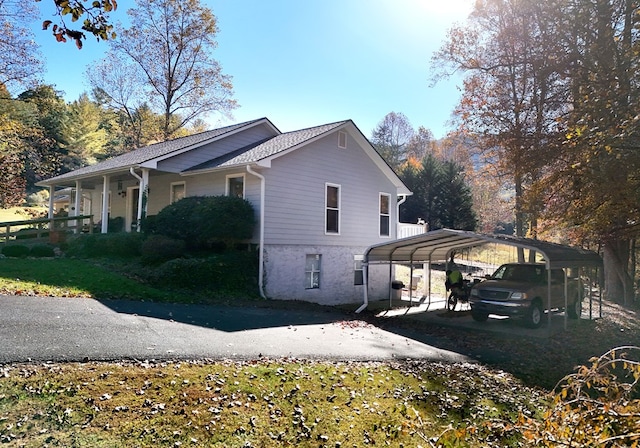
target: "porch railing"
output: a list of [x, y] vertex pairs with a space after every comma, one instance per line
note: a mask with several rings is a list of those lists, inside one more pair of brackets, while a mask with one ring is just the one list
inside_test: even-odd
[[58, 242], [61, 234], [72, 233], [92, 233], [94, 228], [93, 215], [81, 215], [75, 216], [47, 218], [43, 218], [19, 221], [0, 222], [0, 243], [7, 243], [18, 239], [41, 238], [47, 237], [53, 242]]
[[426, 225], [421, 224], [397, 223], [397, 238], [404, 238], [417, 235], [422, 234], [426, 232]]

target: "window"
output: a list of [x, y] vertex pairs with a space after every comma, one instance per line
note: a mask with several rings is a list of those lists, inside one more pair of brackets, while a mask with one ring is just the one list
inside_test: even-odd
[[364, 283], [363, 257], [362, 255], [354, 255], [354, 285], [363, 285]]
[[234, 176], [227, 176], [226, 195], [229, 196], [241, 198], [244, 198], [245, 193], [244, 188], [244, 175], [236, 175]]
[[306, 254], [305, 279], [305, 289], [318, 289], [320, 286], [321, 254]]
[[338, 134], [338, 148], [342, 149], [346, 149], [347, 147], [347, 136], [346, 132], [343, 131], [339, 131]]
[[340, 186], [338, 185], [326, 184], [326, 198], [325, 202], [326, 206], [325, 233], [339, 234], [340, 208]]
[[176, 202], [184, 198], [185, 196], [186, 187], [185, 182], [175, 182], [170, 184], [170, 203]]
[[380, 193], [379, 200], [379, 207], [380, 223], [379, 232], [380, 236], [390, 236], [390, 195], [382, 193]]

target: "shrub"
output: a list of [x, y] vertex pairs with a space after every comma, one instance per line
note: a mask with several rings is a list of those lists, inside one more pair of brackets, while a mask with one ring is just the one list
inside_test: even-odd
[[114, 257], [128, 258], [140, 256], [143, 236], [138, 233], [126, 233], [122, 232], [118, 233], [79, 235], [69, 240], [65, 247], [67, 255], [87, 258]]
[[2, 254], [8, 257], [13, 257], [20, 258], [28, 256], [30, 251], [29, 247], [22, 245], [5, 245], [2, 249]]
[[163, 286], [196, 290], [219, 291], [254, 291], [257, 286], [257, 258], [255, 252], [228, 252], [204, 258], [176, 259], [166, 262], [156, 269], [153, 283]]
[[142, 219], [140, 224], [142, 232], [147, 235], [152, 235], [158, 233], [157, 230], [156, 219], [156, 215], [148, 215]]
[[196, 196], [185, 198], [166, 207], [156, 215], [155, 224], [158, 233], [177, 239], [185, 241], [190, 248], [208, 247], [215, 243], [223, 243], [227, 248], [231, 248], [236, 243], [251, 238], [255, 225], [255, 220], [253, 208], [249, 202], [241, 198], [224, 196], [215, 196], [209, 197]]
[[30, 252], [30, 256], [37, 257], [54, 257], [55, 255], [54, 247], [50, 245], [44, 244], [38, 244], [31, 247]]
[[112, 218], [109, 218], [108, 223], [108, 233], [116, 233], [123, 232], [124, 230], [124, 226], [125, 222], [123, 217], [116, 217]]
[[184, 256], [186, 248], [185, 242], [181, 240], [177, 240], [161, 235], [152, 235], [143, 242], [141, 248], [141, 261], [145, 264], [159, 264], [169, 260]]
[[575, 373], [568, 375], [555, 387], [553, 401], [542, 420], [524, 419], [525, 426], [523, 432], [528, 440], [536, 446], [604, 446], [608, 447], [637, 446], [640, 442], [639, 420], [640, 412], [640, 346], [625, 346], [612, 349], [601, 356], [591, 358], [592, 366], [579, 366]]

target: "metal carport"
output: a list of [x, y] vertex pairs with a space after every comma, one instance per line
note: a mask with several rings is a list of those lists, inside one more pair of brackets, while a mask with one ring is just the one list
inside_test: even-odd
[[[506, 245], [536, 251], [542, 255], [548, 272], [548, 302], [550, 306], [551, 277], [549, 269], [556, 268], [563, 268], [565, 272], [565, 310], [567, 303], [567, 268], [594, 268], [601, 273], [602, 261], [601, 257], [595, 252], [573, 247], [532, 239], [503, 235], [488, 235], [459, 230], [445, 229], [440, 229], [419, 235], [370, 246], [366, 251], [363, 258], [363, 263], [366, 270], [371, 264], [390, 264], [390, 277], [391, 267], [394, 263], [418, 264], [423, 263], [430, 265], [435, 262], [449, 261], [452, 252], [491, 243]], [[362, 312], [368, 305], [368, 270], [365, 274], [364, 303], [356, 312]], [[550, 324], [551, 313], [547, 313]], [[599, 291], [599, 302], [602, 295]]]

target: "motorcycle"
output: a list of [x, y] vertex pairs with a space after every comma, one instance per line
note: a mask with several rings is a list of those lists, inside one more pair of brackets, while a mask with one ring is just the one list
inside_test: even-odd
[[479, 279], [474, 279], [473, 281], [469, 279], [463, 279], [462, 286], [458, 286], [452, 287], [451, 291], [447, 299], [447, 303], [446, 303], [448, 311], [454, 311], [458, 303], [468, 303], [470, 295], [471, 290], [474, 284], [479, 282]]

